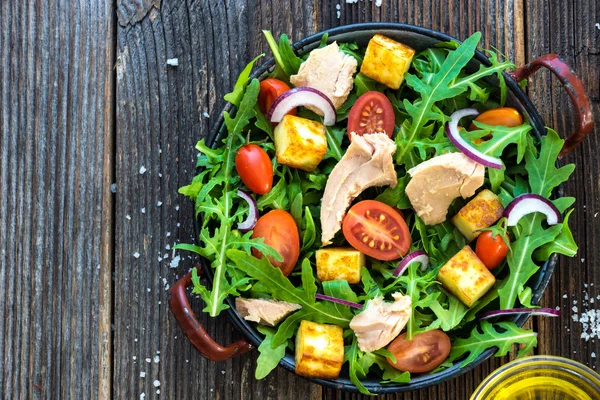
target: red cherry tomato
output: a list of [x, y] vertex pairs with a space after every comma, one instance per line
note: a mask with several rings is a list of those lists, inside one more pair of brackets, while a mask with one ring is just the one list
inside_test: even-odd
[[[488, 110], [482, 113], [475, 118], [475, 121], [483, 123], [487, 125], [496, 126], [515, 127], [523, 124], [523, 118], [517, 110], [511, 107], [502, 107]], [[478, 128], [472, 123], [469, 130], [475, 130]]]
[[243, 183], [256, 194], [263, 195], [269, 192], [272, 186], [273, 180], [273, 170], [271, 161], [265, 150], [254, 144], [249, 144], [241, 147], [238, 151], [235, 159], [236, 169]]
[[[491, 231], [485, 231], [478, 237], [476, 245], [476, 254], [489, 270], [491, 270], [497, 267], [505, 258], [508, 252], [508, 247], [500, 235], [496, 235], [493, 239]], [[510, 239], [506, 236], [506, 240], [510, 243]]]
[[395, 125], [395, 116], [392, 104], [388, 98], [382, 93], [374, 91], [370, 91], [359, 97], [351, 109], [348, 118], [348, 125], [347, 129], [349, 137], [351, 132], [361, 135], [368, 133], [377, 133], [384, 132], [391, 138], [393, 134]]
[[351, 207], [343, 220], [342, 226], [343, 234], [352, 247], [369, 256], [379, 260], [394, 260], [399, 258], [409, 250], [411, 243], [409, 230], [402, 216], [390, 206], [375, 200], [364, 200]]
[[[260, 90], [258, 98], [258, 103], [261, 110], [265, 115], [269, 112], [272, 104], [278, 96], [290, 90], [290, 87], [284, 82], [280, 80], [273, 78], [268, 78], [260, 82]], [[295, 108], [286, 114], [291, 115], [296, 115], [296, 110]]]
[[430, 371], [436, 368], [446, 359], [450, 352], [451, 348], [451, 343], [449, 338], [442, 330], [433, 330], [414, 335], [412, 340], [405, 340], [406, 333], [402, 334], [391, 343], [387, 349], [397, 358], [394, 364], [389, 357], [387, 359], [388, 363], [393, 367], [399, 370], [414, 373], [421, 373]]
[[[288, 212], [281, 210], [273, 210], [259, 218], [252, 234], [252, 238], [264, 238], [264, 242], [279, 252], [283, 259], [280, 263], [269, 257], [268, 258], [272, 265], [280, 269], [285, 276], [289, 275], [296, 265], [299, 255], [299, 236], [297, 226], [293, 218]], [[263, 257], [261, 252], [253, 248], [251, 253], [259, 259]]]

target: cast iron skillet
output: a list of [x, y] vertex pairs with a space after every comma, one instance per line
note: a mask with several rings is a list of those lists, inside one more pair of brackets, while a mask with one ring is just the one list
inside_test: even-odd
[[[592, 129], [593, 123], [589, 102], [582, 83], [565, 63], [555, 54], [549, 54], [504, 75], [509, 89], [507, 103], [525, 115], [533, 127], [533, 134], [538, 138], [545, 133], [545, 124], [529, 99], [516, 83], [527, 78], [541, 67], [546, 67], [559, 79], [569, 94], [579, 118], [579, 125], [575, 133], [568, 137], [560, 156], [562, 156], [574, 149]], [[234, 324], [246, 337], [226, 347], [221, 346], [212, 340], [194, 316], [187, 298], [185, 288], [191, 284], [191, 272], [180, 280], [169, 290], [171, 310], [194, 346], [205, 357], [212, 360], [224, 360], [246, 352], [259, 345], [262, 339], [252, 324], [244, 320], [236, 311], [233, 298], [227, 299], [229, 317]], [[418, 52], [443, 41], [457, 40], [447, 35], [425, 28], [396, 23], [362, 23], [334, 28], [326, 31], [329, 35], [328, 42], [358, 42], [359, 46], [365, 46], [376, 32], [411, 46]], [[476, 367], [494, 354], [496, 349], [489, 349], [479, 356], [475, 361], [464, 368], [459, 368], [459, 363], [441, 372], [434, 374], [414, 375], [409, 384], [381, 384], [376, 378], [363, 381], [366, 388], [373, 393], [389, 393], [410, 391], [428, 387], [456, 377]], [[556, 265], [558, 255], [554, 254], [540, 269], [532, 279], [533, 303], [539, 302]], [[327, 387], [350, 391], [358, 391], [350, 381], [345, 367], [337, 380], [313, 379], [309, 380]], [[324, 31], [301, 40], [293, 45], [298, 54], [304, 54], [317, 47]], [[207, 144], [213, 146], [216, 140], [226, 134], [222, 116], [207, 137]], [[479, 64], [490, 65], [489, 60], [478, 50], [468, 67], [476, 69]], [[274, 60], [270, 59], [253, 74], [252, 78], [259, 78], [273, 68]], [[293, 372], [294, 368], [294, 357], [289, 351], [279, 364]], [[202, 269], [197, 272], [212, 280], [212, 270], [208, 262], [202, 262]], [[514, 320], [519, 326], [523, 325], [528, 317], [523, 315]], [[229, 103], [224, 110], [229, 110], [233, 107]], [[561, 195], [563, 190], [559, 188], [556, 194]], [[497, 80], [490, 78], [490, 82], [497, 84]]]

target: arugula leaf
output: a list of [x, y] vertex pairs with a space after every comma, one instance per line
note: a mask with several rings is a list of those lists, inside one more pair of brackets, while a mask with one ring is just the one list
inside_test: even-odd
[[349, 376], [352, 383], [356, 386], [360, 393], [368, 395], [372, 395], [366, 387], [362, 383], [360, 379], [366, 377], [368, 370], [365, 371], [359, 363], [359, 359], [364, 353], [359, 350], [356, 337], [354, 337], [351, 345], [345, 347], [344, 358], [345, 362], [348, 362], [349, 366]]
[[306, 205], [304, 214], [305, 220], [305, 228], [302, 235], [302, 247], [301, 251], [303, 252], [307, 250], [312, 246], [316, 239], [316, 229], [315, 225], [310, 208]]
[[344, 152], [341, 147], [341, 145], [343, 138], [346, 133], [346, 128], [342, 128], [333, 126], [327, 126], [326, 129], [327, 147], [327, 151], [324, 157], [324, 161], [326, 159], [332, 158], [338, 161], [340, 161], [344, 154]]
[[229, 93], [224, 96], [224, 100], [229, 102], [238, 107], [241, 100], [247, 85], [247, 82], [251, 73], [253, 67], [256, 61], [266, 55], [263, 53], [255, 58], [250, 62], [246, 66], [239, 75], [234, 87], [233, 91]]
[[553, 129], [547, 128], [547, 135], [541, 137], [541, 149], [538, 158], [533, 152], [529, 151], [525, 154], [526, 162], [525, 167], [529, 175], [529, 181], [532, 193], [548, 198], [554, 188], [566, 181], [575, 169], [575, 164], [569, 164], [559, 168], [555, 168], [555, 164], [564, 142]]
[[356, 93], [358, 97], [369, 91], [376, 91], [383, 92], [386, 88], [386, 86], [374, 80], [359, 72], [356, 75], [354, 79], [354, 85], [356, 89]]
[[258, 348], [259, 353], [260, 353], [256, 363], [255, 378], [259, 380], [267, 376], [270, 372], [276, 368], [280, 361], [285, 356], [286, 344], [284, 343], [274, 348], [271, 346], [274, 335], [274, 329], [260, 325], [258, 325], [257, 330], [265, 336], [265, 337]]
[[[330, 281], [326, 281], [322, 282], [324, 294], [328, 296], [357, 303], [358, 299], [357, 295], [353, 292], [346, 280], [334, 280]], [[347, 319], [351, 320], [354, 316], [354, 315], [349, 306], [347, 306], [337, 303], [333, 303], [333, 305], [336, 309], [340, 315], [344, 315]]]
[[573, 211], [573, 208], [566, 215], [562, 224], [562, 229], [558, 236], [554, 240], [554, 241], [544, 245], [534, 253], [534, 258], [538, 261], [546, 261], [554, 253], [562, 254], [570, 257], [574, 257], [578, 251], [578, 247], [574, 240], [568, 224], [569, 218]]
[[448, 294], [444, 289], [440, 289], [446, 296], [448, 307], [444, 308], [440, 302], [436, 299], [429, 304], [429, 307], [434, 313], [440, 321], [440, 326], [443, 331], [450, 331], [460, 324], [466, 314], [469, 310], [456, 296]]
[[396, 207], [402, 209], [407, 209], [412, 207], [407, 195], [405, 193], [405, 189], [409, 179], [409, 175], [407, 174], [402, 177], [398, 178], [397, 184], [395, 188], [387, 187], [380, 195], [375, 198], [375, 200], [382, 202], [392, 207]]
[[266, 208], [281, 209], [286, 209], [288, 204], [287, 185], [284, 177], [280, 177], [277, 183], [272, 188], [268, 193], [260, 197], [257, 202], [257, 206], [260, 211]]
[[249, 122], [250, 119], [255, 116], [254, 108], [257, 102], [260, 85], [259, 81], [254, 78], [248, 86], [236, 113], [234, 118], [231, 118], [230, 114], [226, 111], [223, 113], [226, 126], [230, 134], [241, 132]]
[[494, 347], [498, 348], [494, 356], [503, 356], [512, 350], [513, 344], [519, 344], [524, 345], [520, 350], [517, 356], [518, 358], [526, 355], [531, 349], [537, 345], [537, 334], [533, 331], [520, 328], [512, 322], [500, 322], [493, 324], [485, 320], [471, 331], [471, 335], [467, 338], [458, 338], [453, 342], [448, 362], [453, 362], [468, 353], [468, 357], [461, 362], [461, 369], [472, 362], [487, 349]]
[[255, 126], [265, 132], [269, 137], [269, 138], [273, 139], [273, 127], [271, 123], [260, 109], [260, 108], [257, 103], [254, 109], [255, 115], [256, 117]]
[[276, 63], [276, 66], [272, 76], [283, 80], [288, 84], [290, 76], [296, 74], [302, 62], [302, 59], [296, 56], [290, 44], [288, 36], [283, 33], [280, 37], [279, 44], [277, 44], [271, 32], [267, 30], [263, 30], [263, 33], [272, 52]]
[[[305, 289], [312, 284], [303, 281], [303, 289], [296, 288], [282, 273], [280, 269], [272, 266], [266, 257], [259, 260], [243, 251], [239, 250], [231, 249], [227, 251], [227, 256], [236, 264], [237, 268], [246, 273], [250, 278], [255, 279], [263, 285], [262, 288], [276, 299], [290, 302], [301, 305], [304, 312], [311, 313], [315, 322], [324, 323], [332, 323], [343, 327], [347, 327], [350, 320], [343, 315], [330, 303], [322, 302], [316, 303], [312, 289], [308, 291]], [[303, 279], [309, 274], [305, 272], [305, 265], [303, 262]], [[314, 284], [314, 279], [311, 268], [310, 274]]]

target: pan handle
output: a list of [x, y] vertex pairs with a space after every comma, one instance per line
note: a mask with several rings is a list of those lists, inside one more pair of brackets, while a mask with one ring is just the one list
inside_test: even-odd
[[561, 151], [559, 157], [560, 158], [572, 151], [591, 131], [593, 127], [593, 119], [589, 99], [585, 91], [583, 83], [574, 73], [570, 67], [555, 54], [547, 54], [509, 73], [516, 82], [526, 79], [541, 67], [545, 67], [559, 79], [569, 96], [578, 115], [579, 121], [579, 125], [576, 131], [567, 138]]
[[[169, 293], [171, 297], [169, 302], [171, 310], [177, 320], [184, 331], [187, 337], [201, 355], [210, 360], [215, 361], [225, 360], [252, 350], [255, 347], [244, 338], [228, 346], [224, 347], [215, 342], [204, 329], [193, 313], [186, 292], [186, 287], [191, 285], [192, 272], [191, 271], [170, 288]], [[198, 273], [202, 278], [202, 270], [196, 267]]]

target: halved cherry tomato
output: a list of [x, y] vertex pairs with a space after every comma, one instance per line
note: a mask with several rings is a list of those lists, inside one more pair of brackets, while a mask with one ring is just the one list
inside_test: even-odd
[[[485, 231], [478, 237], [476, 245], [476, 254], [479, 258], [486, 266], [487, 268], [491, 270], [497, 267], [505, 258], [508, 252], [508, 247], [500, 235], [496, 235], [493, 239], [491, 231]], [[506, 236], [507, 243], [510, 243], [510, 239]]]
[[451, 343], [449, 338], [442, 330], [433, 330], [414, 335], [412, 340], [405, 340], [406, 333], [399, 336], [388, 346], [387, 350], [394, 354], [397, 362], [393, 363], [390, 358], [387, 358], [388, 363], [393, 367], [399, 370], [414, 373], [421, 373], [430, 371], [436, 368], [446, 359], [450, 352], [451, 348]]
[[[260, 90], [258, 98], [258, 103], [261, 110], [265, 115], [269, 112], [272, 104], [278, 96], [290, 90], [290, 87], [284, 82], [280, 80], [273, 78], [267, 78], [260, 82]], [[295, 108], [286, 114], [291, 115], [296, 115], [296, 110]]]
[[254, 144], [248, 144], [243, 146], [238, 150], [235, 161], [237, 171], [243, 183], [251, 190], [257, 194], [263, 195], [269, 192], [272, 186], [273, 178], [273, 170], [271, 161], [265, 150]]
[[[496, 126], [515, 127], [523, 124], [523, 118], [517, 110], [511, 107], [501, 107], [499, 108], [491, 109], [479, 114], [475, 121], [483, 123], [487, 125]], [[472, 123], [469, 130], [475, 130], [478, 128]]]
[[365, 93], [357, 99], [355, 103], [352, 107], [348, 116], [348, 125], [347, 129], [349, 137], [351, 132], [361, 135], [368, 133], [377, 133], [384, 132], [391, 138], [393, 134], [395, 125], [395, 116], [392, 104], [388, 98], [382, 93], [374, 91], [370, 91]]
[[375, 200], [364, 200], [351, 207], [344, 218], [342, 224], [344, 237], [355, 249], [375, 259], [388, 261], [397, 259], [406, 254], [410, 247], [411, 241], [409, 230], [402, 216], [390, 206]]
[[[297, 226], [293, 218], [288, 212], [281, 210], [273, 210], [259, 218], [254, 228], [252, 238], [264, 238], [264, 242], [279, 252], [284, 260], [279, 262], [269, 257], [268, 258], [272, 265], [280, 269], [285, 276], [289, 275], [296, 265], [299, 255], [299, 236]], [[261, 252], [253, 248], [251, 253], [259, 259], [263, 257]]]

